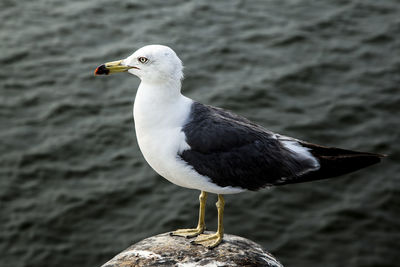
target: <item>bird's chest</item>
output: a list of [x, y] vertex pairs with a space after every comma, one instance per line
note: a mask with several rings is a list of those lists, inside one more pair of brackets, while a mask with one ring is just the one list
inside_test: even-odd
[[145, 131], [136, 125], [136, 133], [139, 146], [142, 153], [144, 157], [151, 167], [155, 170], [161, 175], [167, 178], [167, 177], [171, 176], [171, 171], [173, 170], [175, 162], [178, 156], [180, 144], [184, 141], [184, 136], [182, 136], [182, 132], [177, 128], [174, 129], [162, 128], [155, 130], [149, 130]]
[[188, 147], [184, 133], [182, 131], [182, 125], [184, 124], [186, 117], [179, 113], [177, 109], [170, 106], [153, 105], [153, 103], [138, 102], [136, 98], [134, 109], [134, 116], [136, 135], [140, 149], [145, 159], [154, 170], [162, 176], [174, 183], [181, 184], [177, 179], [178, 175], [176, 173], [180, 167], [180, 163], [178, 157], [178, 153], [182, 151]]

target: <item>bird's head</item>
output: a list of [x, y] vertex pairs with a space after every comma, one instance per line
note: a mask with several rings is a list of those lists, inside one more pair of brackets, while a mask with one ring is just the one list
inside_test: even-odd
[[149, 45], [141, 48], [128, 57], [124, 59], [103, 64], [96, 68], [95, 75], [106, 75], [121, 72], [128, 72], [140, 78], [143, 82], [156, 83], [161, 83], [171, 81], [181, 80], [183, 77], [183, 66], [181, 61], [173, 50], [167, 46], [159, 45]]

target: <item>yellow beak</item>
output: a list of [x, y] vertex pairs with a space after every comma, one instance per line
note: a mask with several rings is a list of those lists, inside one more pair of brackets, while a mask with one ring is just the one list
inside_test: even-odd
[[134, 68], [138, 69], [137, 67], [133, 67], [124, 65], [122, 65], [122, 60], [118, 60], [118, 61], [109, 62], [98, 66], [94, 72], [95, 75], [107, 75], [121, 72], [125, 72], [129, 70], [130, 69]]

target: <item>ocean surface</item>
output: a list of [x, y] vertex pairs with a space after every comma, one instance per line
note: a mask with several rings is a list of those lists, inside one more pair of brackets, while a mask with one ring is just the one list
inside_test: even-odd
[[[188, 1], [178, 0], [122, 1], [0, 0], [0, 267], [98, 267], [132, 243], [153, 235], [196, 225], [198, 210], [198, 191], [178, 187], [159, 176], [147, 165], [137, 146], [132, 115], [132, 108], [139, 79], [127, 74], [93, 77], [93, 71], [98, 64], [126, 57], [145, 44], [164, 44], [173, 48], [185, 64], [184, 94], [200, 102], [225, 108], [247, 117], [273, 131], [319, 144], [390, 155], [382, 163], [341, 178], [279, 187], [225, 197], [225, 232], [253, 239], [275, 255], [285, 266], [400, 266], [400, 2], [396, 0], [342, 0], [320, 1], [291, 0], [251, 1]], [[206, 220], [209, 230], [216, 230], [216, 196], [208, 199]]]

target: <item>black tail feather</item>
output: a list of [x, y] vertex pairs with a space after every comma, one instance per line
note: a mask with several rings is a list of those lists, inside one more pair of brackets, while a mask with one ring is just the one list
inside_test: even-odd
[[382, 158], [386, 157], [386, 155], [348, 150], [338, 148], [326, 147], [305, 142], [301, 142], [301, 145], [310, 149], [310, 153], [317, 158], [320, 164], [320, 169], [306, 173], [300, 176], [286, 181], [281, 184], [298, 183], [310, 181], [330, 178], [347, 174], [380, 162]]

